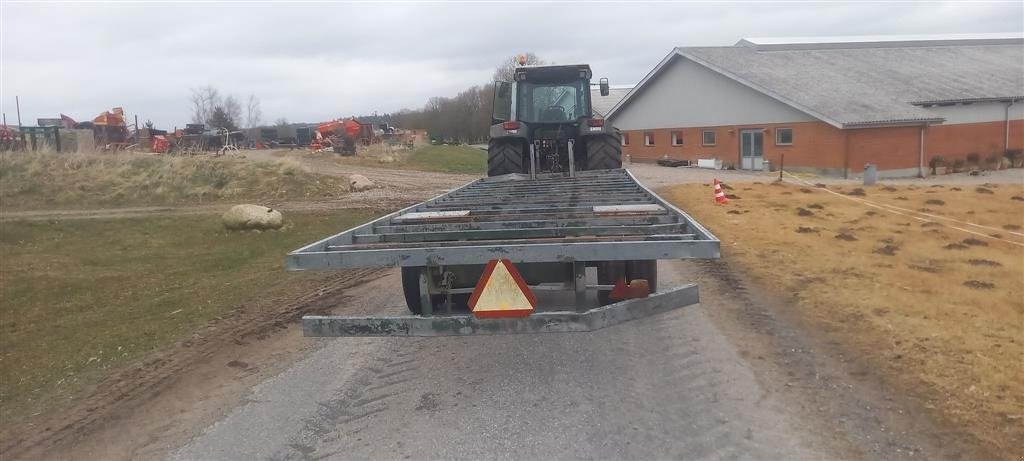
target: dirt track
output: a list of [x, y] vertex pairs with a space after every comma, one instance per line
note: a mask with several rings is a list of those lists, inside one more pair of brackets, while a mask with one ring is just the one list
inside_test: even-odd
[[[695, 280], [701, 284], [703, 303], [698, 307], [617, 327], [601, 334], [448, 339], [376, 340], [309, 340], [301, 337], [294, 320], [304, 312], [364, 313], [377, 307], [393, 309], [401, 305], [395, 270], [326, 274], [309, 280], [323, 288], [302, 299], [277, 300], [282, 309], [255, 319], [241, 311], [214, 322], [195, 336], [116, 374], [83, 398], [71, 411], [46, 421], [43, 426], [4, 436], [5, 456], [16, 458], [59, 457], [73, 453], [82, 458], [156, 458], [175, 453], [178, 458], [309, 458], [322, 455], [372, 457], [643, 457], [772, 458], [797, 456], [884, 459], [985, 457], [985, 453], [954, 429], [934, 426], [920, 411], [920, 402], [894, 393], [882, 377], [802, 325], [783, 303], [744, 283], [743, 273], [726, 261], [705, 263], [673, 261], [662, 264], [667, 283]], [[389, 202], [399, 206], [424, 199], [473, 178], [453, 175], [312, 163], [312, 167], [331, 174], [360, 173], [401, 192], [364, 195], [374, 206]], [[349, 206], [359, 206], [361, 196], [354, 193]]]

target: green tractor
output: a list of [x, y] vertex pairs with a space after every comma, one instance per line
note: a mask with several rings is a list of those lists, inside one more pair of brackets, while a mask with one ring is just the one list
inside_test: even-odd
[[[489, 135], [488, 156], [488, 177], [516, 173], [534, 176], [544, 173], [561, 173], [573, 177], [576, 171], [621, 168], [621, 136], [616, 129], [606, 124], [604, 119], [593, 117], [591, 102], [590, 82], [592, 75], [589, 65], [525, 66], [514, 69], [514, 82], [495, 82], [494, 109]], [[606, 96], [609, 90], [607, 78], [600, 80], [600, 95]]]

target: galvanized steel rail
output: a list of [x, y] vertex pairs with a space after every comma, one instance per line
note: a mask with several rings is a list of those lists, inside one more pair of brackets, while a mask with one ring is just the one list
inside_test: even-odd
[[676, 259], [681, 258], [719, 258], [719, 240], [687, 214], [668, 203], [639, 183], [627, 170], [578, 171], [572, 179], [560, 174], [540, 175], [535, 179], [515, 174], [479, 179], [450, 192], [298, 249], [287, 255], [288, 269], [294, 271], [360, 267], [480, 264], [494, 258], [508, 258], [514, 263]]
[[669, 291], [652, 295], [646, 298], [632, 299], [591, 309], [583, 312], [561, 311], [536, 313], [525, 318], [479, 319], [470, 314], [439, 316], [344, 317], [330, 316], [305, 316], [302, 321], [304, 337], [345, 337], [364, 336], [375, 337], [398, 336], [449, 336], [589, 332], [609, 327], [621, 323], [693, 305], [699, 303], [699, 292], [696, 284], [688, 284]]

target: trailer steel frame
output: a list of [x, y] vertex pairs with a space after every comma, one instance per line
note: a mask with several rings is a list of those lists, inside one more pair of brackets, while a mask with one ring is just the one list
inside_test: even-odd
[[388, 266], [442, 266], [481, 264], [491, 259], [506, 258], [515, 263], [560, 262], [567, 263], [600, 261], [696, 258], [719, 258], [720, 241], [689, 215], [668, 203], [638, 182], [629, 171], [619, 170], [576, 171], [574, 178], [561, 174], [539, 174], [532, 180], [529, 175], [513, 174], [479, 179], [450, 192], [308, 245], [287, 254], [287, 268], [292, 271]]

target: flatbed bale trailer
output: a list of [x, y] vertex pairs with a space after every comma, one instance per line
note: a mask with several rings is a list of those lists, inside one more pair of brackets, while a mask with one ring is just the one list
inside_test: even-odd
[[[288, 254], [287, 267], [291, 271], [400, 266], [409, 315], [365, 317], [309, 316], [302, 318], [305, 336], [424, 336], [592, 331], [617, 323], [697, 303], [700, 298], [695, 284], [657, 292], [657, 259], [712, 259], [720, 256], [720, 241], [698, 222], [642, 185], [630, 172], [621, 168], [558, 173], [507, 174], [479, 179], [447, 193], [303, 247]], [[501, 258], [514, 264], [533, 292], [566, 291], [575, 295], [571, 306], [540, 304], [531, 315], [521, 318], [478, 319], [470, 313], [466, 303], [488, 261]], [[647, 279], [652, 295], [614, 303], [609, 294], [618, 280]], [[589, 267], [597, 277], [586, 275]]]

